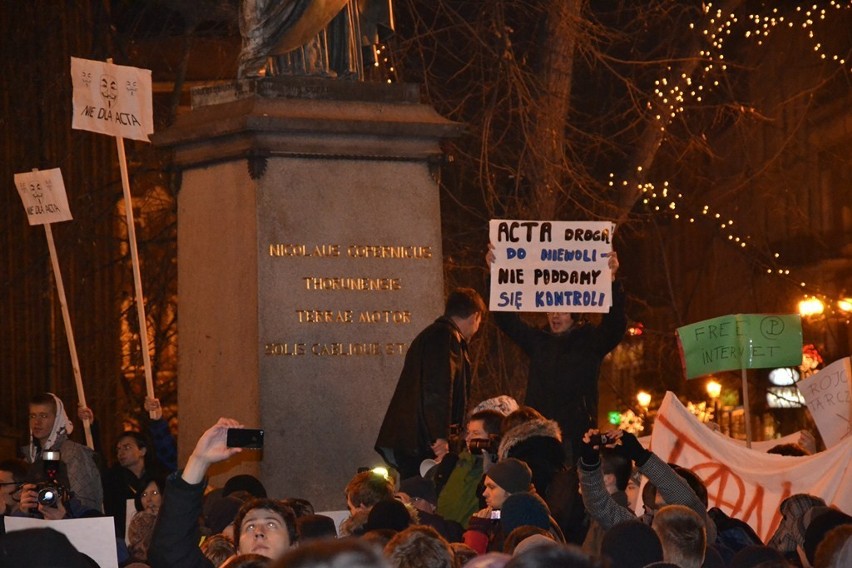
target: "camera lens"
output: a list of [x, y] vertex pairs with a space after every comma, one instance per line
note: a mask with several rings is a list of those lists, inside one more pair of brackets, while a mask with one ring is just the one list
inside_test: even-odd
[[37, 500], [39, 504], [47, 506], [52, 506], [56, 504], [58, 494], [57, 490], [53, 487], [45, 487], [38, 491]]

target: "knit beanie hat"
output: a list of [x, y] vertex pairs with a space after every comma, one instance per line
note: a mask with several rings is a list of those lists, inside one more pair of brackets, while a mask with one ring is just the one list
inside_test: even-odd
[[514, 493], [506, 498], [501, 509], [501, 523], [504, 534], [508, 535], [517, 527], [529, 525], [547, 530], [551, 526], [549, 509], [541, 497], [534, 493], [526, 492]]
[[502, 460], [490, 467], [486, 475], [494, 481], [497, 485], [508, 493], [526, 492], [530, 489], [532, 473], [528, 465], [520, 460], [513, 458]]
[[480, 403], [472, 410], [470, 414], [474, 414], [484, 410], [494, 410], [505, 416], [519, 409], [519, 405], [515, 399], [507, 395], [503, 395], [485, 400]]
[[640, 568], [654, 562], [659, 562], [663, 560], [663, 550], [658, 536], [652, 528], [638, 520], [631, 520], [617, 524], [606, 531], [601, 543], [601, 554], [610, 558], [612, 566], [628, 568]]

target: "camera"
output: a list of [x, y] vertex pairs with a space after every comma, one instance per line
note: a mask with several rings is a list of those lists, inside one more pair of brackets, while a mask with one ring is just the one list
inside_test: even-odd
[[47, 506], [55, 506], [61, 501], [63, 501], [66, 491], [61, 485], [50, 482], [37, 483], [35, 489], [37, 492], [37, 501], [40, 505]]
[[602, 447], [613, 441], [606, 434], [600, 433], [602, 434], [595, 434], [590, 436], [589, 444], [593, 447], [597, 446]]
[[498, 457], [499, 437], [495, 435], [492, 435], [487, 438], [475, 438], [467, 441], [467, 445], [470, 452], [475, 455], [480, 455], [483, 451], [489, 455], [491, 461], [496, 463]]
[[34, 481], [35, 485], [34, 489], [37, 493], [37, 502], [39, 505], [55, 507], [57, 504], [66, 500], [68, 496], [68, 491], [60, 480], [61, 460], [60, 452], [56, 451], [44, 451], [42, 455], [44, 477], [37, 481]]

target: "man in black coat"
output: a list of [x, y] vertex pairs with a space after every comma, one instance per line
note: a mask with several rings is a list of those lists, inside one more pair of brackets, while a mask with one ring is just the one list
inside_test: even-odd
[[469, 288], [459, 288], [448, 296], [444, 314], [417, 336], [409, 347], [402, 371], [376, 441], [375, 448], [387, 463], [398, 470], [401, 480], [419, 474], [420, 463], [425, 459], [434, 457], [441, 458], [449, 451], [448, 440], [453, 427], [459, 428], [464, 422], [471, 379], [471, 371], [467, 343], [477, 331], [486, 308], [485, 303], [477, 292]]
[[[614, 279], [619, 264], [614, 250], [609, 259], [613, 282], [613, 296], [611, 308], [603, 317], [600, 325], [584, 325], [578, 321], [578, 314], [559, 312], [548, 313], [548, 329], [533, 327], [522, 320], [516, 312], [494, 312], [494, 322], [529, 356], [529, 370], [525, 405], [533, 407], [546, 417], [556, 421], [560, 427], [567, 450], [571, 451], [570, 461], [577, 459], [583, 434], [597, 423], [598, 401], [598, 375], [602, 359], [619, 344], [626, 330], [627, 323], [624, 308], [625, 296], [622, 284]], [[495, 259], [490, 249], [486, 259], [489, 266]]]

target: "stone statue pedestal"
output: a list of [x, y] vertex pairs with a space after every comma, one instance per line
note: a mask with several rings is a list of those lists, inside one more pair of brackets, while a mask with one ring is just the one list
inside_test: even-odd
[[435, 171], [441, 155], [439, 139], [457, 134], [460, 128], [420, 102], [417, 86], [354, 83], [314, 78], [274, 78], [193, 90], [193, 109], [168, 130], [155, 136], [155, 144], [173, 150], [173, 163], [182, 173], [178, 198], [180, 463], [184, 463], [200, 434], [222, 415], [267, 432], [263, 452], [246, 451], [211, 472], [217, 486], [236, 473], [258, 474], [272, 497], [307, 497], [318, 510], [345, 508], [344, 486], [360, 467], [381, 464], [372, 447], [411, 339], [442, 312], [444, 298], [439, 200]]

